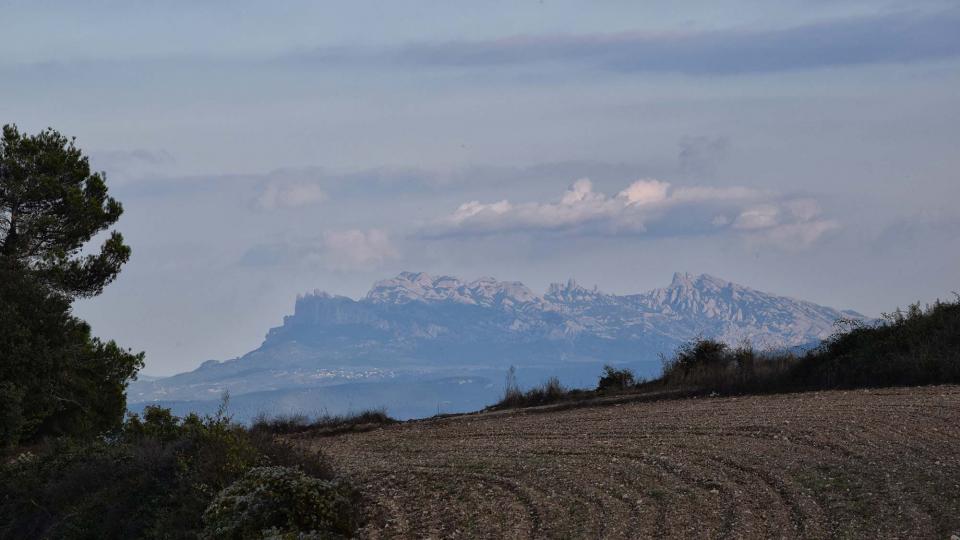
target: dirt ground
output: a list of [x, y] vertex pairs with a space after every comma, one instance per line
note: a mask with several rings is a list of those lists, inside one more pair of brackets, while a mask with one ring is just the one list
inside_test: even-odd
[[689, 399], [580, 408], [560, 411], [484, 414], [402, 424], [369, 432], [304, 440], [304, 444], [321, 449], [341, 472], [354, 480], [370, 499], [371, 519], [359, 536], [369, 538], [660, 538], [949, 538], [960, 533], [960, 386], [938, 387], [807, 393], [771, 396]]

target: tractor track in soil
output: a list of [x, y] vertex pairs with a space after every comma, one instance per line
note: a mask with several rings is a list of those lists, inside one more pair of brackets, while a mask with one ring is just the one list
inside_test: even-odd
[[295, 438], [296, 443], [321, 450], [337, 470], [355, 482], [368, 500], [369, 520], [358, 536], [368, 538], [823, 538], [838, 537], [947, 538], [960, 532], [960, 386], [924, 387], [628, 402], [545, 411], [516, 410], [408, 422], [367, 432], [316, 438]]

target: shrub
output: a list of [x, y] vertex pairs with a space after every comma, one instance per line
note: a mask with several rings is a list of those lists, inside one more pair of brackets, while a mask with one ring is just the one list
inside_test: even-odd
[[600, 377], [598, 382], [597, 391], [600, 392], [619, 391], [629, 389], [633, 387], [637, 384], [634, 373], [628, 369], [617, 369], [610, 365], [603, 366], [603, 373]]
[[341, 415], [332, 415], [326, 414], [311, 420], [305, 415], [299, 414], [269, 418], [264, 415], [258, 416], [251, 426], [251, 431], [257, 433], [288, 434], [308, 432], [312, 435], [330, 435], [352, 431], [364, 431], [398, 422], [387, 414], [386, 409], [370, 409], [360, 412]]
[[733, 392], [768, 391], [782, 389], [786, 382], [786, 375], [798, 359], [792, 353], [772, 351], [757, 352], [747, 343], [734, 348], [717, 341], [705, 339], [699, 339], [679, 347], [674, 356], [664, 361], [663, 373], [658, 383], [665, 386], [693, 390], [703, 390]]
[[937, 302], [924, 309], [917, 304], [884, 316], [884, 321], [870, 326], [859, 321], [838, 320], [836, 332], [819, 346], [801, 357], [787, 352], [756, 352], [748, 346], [733, 348], [711, 340], [699, 340], [681, 347], [672, 359], [666, 360], [659, 384], [670, 387], [737, 392], [757, 392], [960, 383], [960, 298], [952, 303]]
[[662, 376], [654, 381], [635, 381], [630, 371], [605, 366], [595, 391], [564, 389], [555, 378], [524, 392], [516, 384], [513, 370], [509, 373], [503, 398], [490, 408], [511, 408], [541, 405], [558, 401], [593, 397], [606, 392], [628, 390], [635, 392], [657, 389], [678, 390], [682, 393], [695, 392], [759, 393], [827, 389], [960, 383], [960, 294], [954, 302], [937, 302], [923, 309], [916, 303], [906, 310], [884, 315], [884, 320], [870, 325], [857, 321], [841, 320], [837, 322], [837, 331], [817, 348], [801, 356], [788, 351], [755, 351], [748, 343], [735, 347], [711, 339], [698, 339], [680, 346], [672, 357], [664, 358]]
[[516, 385], [512, 386], [508, 385], [501, 401], [491, 407], [495, 408], [511, 408], [535, 406], [548, 404], [557, 402], [571, 397], [571, 392], [575, 392], [566, 388], [562, 385], [557, 377], [551, 377], [540, 385], [529, 389], [525, 392], [521, 391]]
[[728, 370], [733, 360], [728, 345], [717, 341], [706, 339], [699, 339], [679, 347], [672, 358], [664, 362], [662, 379], [674, 384], [696, 384], [702, 381], [719, 378], [720, 373]]
[[62, 439], [49, 441], [36, 449], [36, 455], [13, 460], [0, 466], [0, 538], [195, 538], [201, 529], [203, 513], [217, 494], [255, 467], [266, 466], [296, 467], [315, 478], [326, 479], [333, 477], [321, 456], [307, 454], [269, 434], [251, 432], [222, 416], [177, 418], [166, 409], [147, 407], [142, 416], [131, 415], [118, 433], [108, 438], [89, 441]]
[[891, 314], [885, 314], [883, 322], [875, 326], [868, 326], [841, 320], [837, 332], [817, 349], [810, 352], [792, 375], [800, 386], [834, 388], [955, 383], [960, 382], [960, 298], [953, 302], [937, 302], [923, 310], [918, 304], [911, 305], [906, 311], [898, 310]]
[[323, 533], [350, 534], [356, 526], [356, 494], [351, 487], [342, 482], [313, 478], [296, 469], [275, 466], [252, 468], [240, 479], [220, 492], [203, 514], [204, 528], [200, 537], [210, 539], [242, 539], [261, 538], [268, 535], [281, 537], [303, 533]]

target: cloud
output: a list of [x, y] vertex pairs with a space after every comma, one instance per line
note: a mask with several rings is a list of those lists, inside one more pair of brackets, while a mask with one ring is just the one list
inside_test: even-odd
[[911, 11], [828, 20], [780, 29], [762, 29], [740, 28], [699, 32], [623, 33], [569, 35], [526, 35], [486, 40], [413, 43], [396, 49], [362, 50], [339, 47], [295, 55], [289, 59], [319, 65], [344, 65], [383, 64], [425, 67], [489, 68], [504, 66], [526, 66], [534, 64], [580, 65], [615, 72], [653, 72], [716, 75], [772, 72], [879, 63], [902, 63], [960, 56], [960, 9], [950, 8], [936, 13]]
[[255, 203], [258, 208], [269, 210], [288, 208], [294, 208], [317, 204], [326, 199], [326, 194], [318, 183], [310, 182], [294, 182], [270, 181], [262, 190], [256, 199]]
[[667, 194], [670, 184], [665, 182], [661, 182], [656, 180], [642, 180], [633, 183], [617, 195], [625, 201], [627, 205], [635, 205], [640, 206], [661, 203], [667, 200]]
[[708, 175], [713, 174], [718, 166], [726, 157], [730, 143], [726, 137], [686, 136], [681, 139], [679, 143], [681, 149], [678, 155], [678, 162], [680, 171], [689, 175]]
[[388, 260], [398, 258], [399, 252], [385, 232], [377, 229], [363, 230], [351, 229], [339, 231], [327, 231], [323, 237], [324, 250], [315, 257], [321, 260], [326, 266], [332, 269], [345, 271], [378, 267]]
[[291, 267], [299, 266], [313, 268], [320, 267], [333, 271], [354, 271], [375, 269], [383, 264], [400, 256], [399, 250], [388, 234], [381, 229], [346, 229], [325, 231], [322, 235], [307, 238], [282, 240], [278, 242], [255, 245], [244, 252], [239, 261], [240, 266], [267, 268], [280, 266]]
[[598, 235], [641, 235], [662, 237], [728, 233], [739, 235], [758, 242], [806, 247], [831, 230], [839, 226], [834, 220], [821, 219], [819, 205], [812, 199], [785, 199], [768, 192], [747, 187], [673, 186], [669, 183], [654, 179], [637, 180], [612, 196], [595, 190], [590, 179], [579, 179], [555, 202], [535, 202], [513, 203], [508, 200], [486, 203], [474, 200], [460, 205], [455, 211], [432, 222], [422, 233], [428, 237], [466, 236], [527, 233]]
[[839, 228], [839, 223], [834, 220], [824, 219], [774, 224], [764, 229], [758, 234], [747, 237], [755, 243], [775, 245], [781, 248], [792, 250], [807, 248], [813, 244], [825, 234]]
[[744, 230], [754, 230], [770, 228], [776, 225], [779, 221], [780, 207], [775, 205], [767, 204], [743, 210], [733, 223], [733, 228]]
[[918, 212], [913, 212], [895, 218], [883, 228], [871, 242], [871, 247], [877, 252], [885, 252], [909, 250], [915, 250], [925, 244], [937, 245], [939, 250], [945, 250], [945, 246], [954, 244], [960, 236], [960, 214], [954, 208], [926, 208]]
[[111, 150], [91, 151], [90, 158], [92, 169], [106, 172], [110, 184], [123, 184], [130, 181], [142, 179], [146, 177], [167, 174], [171, 172], [177, 163], [175, 157], [165, 150], [154, 151], [145, 149], [136, 149], [132, 150]]

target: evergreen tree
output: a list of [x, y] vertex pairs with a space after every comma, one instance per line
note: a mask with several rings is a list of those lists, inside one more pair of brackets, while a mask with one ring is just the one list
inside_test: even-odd
[[71, 315], [70, 305], [73, 299], [98, 295], [117, 275], [131, 253], [118, 232], [112, 232], [96, 254], [80, 253], [93, 236], [113, 226], [123, 211], [120, 203], [108, 196], [103, 174], [91, 173], [88, 160], [71, 140], [50, 129], [33, 136], [22, 135], [15, 126], [4, 126], [0, 149], [0, 444], [11, 444], [48, 435], [92, 435], [118, 426], [125, 412], [125, 387], [143, 364], [143, 355], [127, 352], [112, 342], [103, 342], [91, 336], [89, 325]]

